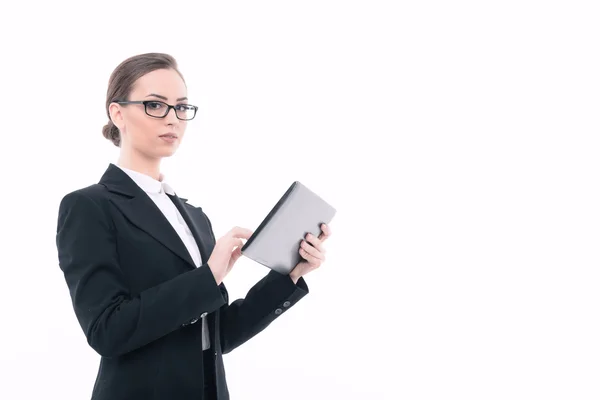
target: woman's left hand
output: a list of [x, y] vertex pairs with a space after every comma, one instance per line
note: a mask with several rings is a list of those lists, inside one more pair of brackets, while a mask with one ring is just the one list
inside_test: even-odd
[[296, 284], [300, 277], [320, 267], [325, 260], [325, 255], [326, 251], [322, 243], [331, 236], [331, 229], [325, 224], [321, 224], [321, 233], [318, 238], [310, 234], [307, 234], [305, 240], [303, 240], [300, 246], [299, 253], [304, 259], [304, 261], [299, 262], [289, 275]]

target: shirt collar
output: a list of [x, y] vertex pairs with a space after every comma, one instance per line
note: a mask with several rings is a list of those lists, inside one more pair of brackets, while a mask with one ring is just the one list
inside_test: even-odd
[[157, 180], [149, 176], [139, 172], [114, 164], [121, 169], [144, 191], [149, 194], [156, 194], [165, 193], [171, 195], [175, 195], [174, 191], [170, 185], [165, 178], [164, 174], [160, 173], [159, 180]]

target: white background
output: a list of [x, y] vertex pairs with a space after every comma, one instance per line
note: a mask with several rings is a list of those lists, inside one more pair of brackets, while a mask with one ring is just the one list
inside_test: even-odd
[[[236, 224], [254, 229], [294, 179], [302, 182], [337, 208], [324, 266], [306, 277], [311, 293], [259, 335], [224, 358], [232, 399], [596, 399], [600, 398], [599, 282], [600, 198], [599, 183], [600, 16], [592, 1], [273, 1], [163, 2], [26, 2], [16, 10], [14, 2], [2, 2], [1, 44], [2, 204], [0, 307], [0, 399], [82, 399], [90, 397], [99, 361], [78, 325], [57, 259], [55, 240], [58, 201], [68, 192], [97, 182], [118, 151], [100, 132], [107, 120], [104, 105], [108, 76], [124, 58], [153, 50], [173, 54], [186, 78], [190, 102], [200, 107], [198, 117], [189, 125], [181, 149], [162, 166], [179, 194], [208, 213], [218, 238]], [[268, 271], [260, 265], [242, 258], [225, 281], [233, 299], [241, 296]]]

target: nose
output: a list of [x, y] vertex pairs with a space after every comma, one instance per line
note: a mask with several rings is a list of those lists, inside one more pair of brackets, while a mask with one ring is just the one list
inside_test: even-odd
[[177, 118], [175, 109], [171, 108], [170, 108], [166, 116], [164, 117], [167, 123], [170, 124], [175, 124], [179, 122], [178, 118]]

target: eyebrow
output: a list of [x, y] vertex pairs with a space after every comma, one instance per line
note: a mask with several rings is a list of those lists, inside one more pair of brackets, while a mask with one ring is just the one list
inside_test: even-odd
[[[145, 97], [150, 97], [152, 96], [157, 97], [166, 101], [168, 100], [168, 98], [164, 96], [152, 93], [148, 95]], [[175, 101], [179, 101], [188, 100], [188, 98], [186, 97], [181, 97], [183, 98], [179, 98]]]

